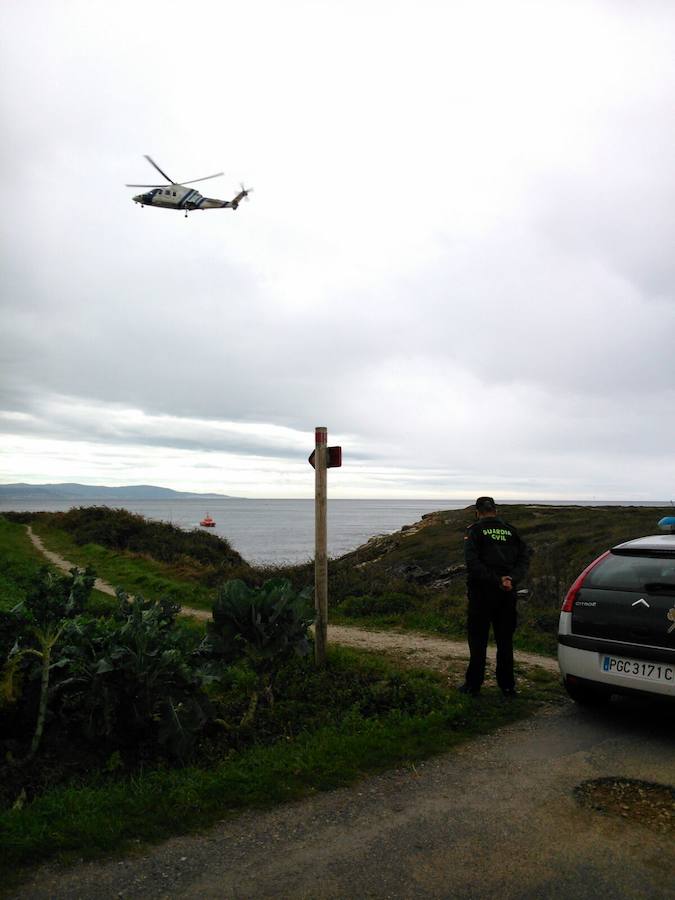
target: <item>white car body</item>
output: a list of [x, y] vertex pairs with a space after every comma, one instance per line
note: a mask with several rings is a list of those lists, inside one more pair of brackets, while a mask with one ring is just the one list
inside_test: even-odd
[[[588, 650], [567, 646], [558, 643], [558, 658], [561, 674], [566, 682], [569, 675], [587, 681], [604, 688], [610, 693], [624, 693], [630, 691], [637, 691], [663, 695], [675, 699], [675, 656], [670, 664], [642, 658], [636, 653], [627, 658], [623, 652], [609, 655], [606, 651]], [[631, 666], [628, 671], [616, 672], [604, 671], [604, 660], [608, 655], [616, 658], [627, 659], [640, 665], [638, 672]], [[559, 635], [570, 635], [572, 614], [563, 612], [560, 616]], [[646, 680], [645, 675], [651, 665], [661, 668], [662, 680], [656, 681]], [[643, 664], [647, 669], [642, 669]]]
[[572, 698], [580, 702], [595, 702], [607, 699], [614, 693], [633, 693], [652, 694], [675, 699], [675, 533], [642, 538], [619, 545], [595, 560], [576, 580], [568, 593], [560, 615], [558, 635], [558, 661], [565, 685]]

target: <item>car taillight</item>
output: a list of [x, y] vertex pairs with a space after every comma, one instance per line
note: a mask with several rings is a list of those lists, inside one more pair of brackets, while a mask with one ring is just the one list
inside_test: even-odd
[[589, 572], [610, 554], [610, 551], [606, 551], [586, 567], [573, 583], [569, 589], [564, 600], [561, 610], [563, 612], [572, 612], [573, 605], [578, 595]]

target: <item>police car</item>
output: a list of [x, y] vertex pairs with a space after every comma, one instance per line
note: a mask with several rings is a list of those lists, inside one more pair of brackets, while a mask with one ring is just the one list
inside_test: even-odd
[[569, 589], [561, 610], [558, 638], [558, 655], [560, 668], [567, 691], [576, 702], [589, 704], [603, 702], [616, 693], [656, 694], [675, 699], [675, 515], [660, 520], [659, 526], [664, 533], [625, 542], [602, 554], [581, 573]]

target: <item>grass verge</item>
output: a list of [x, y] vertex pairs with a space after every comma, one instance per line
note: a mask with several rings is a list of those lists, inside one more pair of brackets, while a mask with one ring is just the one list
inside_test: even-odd
[[[359, 617], [342, 615], [337, 607], [330, 610], [330, 620], [331, 624], [363, 628], [380, 631], [415, 632], [462, 641], [467, 640], [466, 614], [465, 610], [447, 616], [434, 610], [417, 610], [401, 613], [392, 613]], [[541, 632], [532, 628], [526, 622], [519, 625], [514, 636], [514, 648], [523, 651], [553, 657], [557, 655], [557, 628], [548, 632]], [[491, 639], [490, 644], [495, 644]]]
[[354, 705], [344, 711], [339, 721], [283, 738], [268, 746], [255, 745], [207, 766], [173, 769], [158, 767], [123, 777], [99, 773], [64, 786], [52, 788], [21, 809], [8, 810], [0, 815], [1, 874], [7, 879], [13, 871], [55, 857], [63, 861], [100, 856], [125, 850], [140, 842], [150, 842], [205, 827], [237, 809], [268, 806], [350, 783], [364, 774], [417, 760], [446, 750], [463, 741], [533, 713], [542, 704], [560, 699], [558, 679], [538, 671], [517, 700], [505, 702], [496, 691], [484, 691], [479, 701], [458, 694], [441, 674], [405, 669], [366, 653], [337, 648], [330, 651], [328, 675], [340, 679], [351, 671], [356, 679], [395, 679], [408, 712], [392, 708], [375, 715]]
[[0, 515], [0, 610], [9, 610], [25, 598], [26, 590], [36, 570], [47, 562], [29, 540], [25, 526], [10, 522]]
[[[8, 611], [26, 598], [26, 591], [32, 583], [35, 572], [44, 567], [53, 568], [32, 543], [24, 525], [12, 523], [0, 515], [0, 611]], [[98, 591], [93, 591], [90, 599], [89, 612], [94, 615], [107, 613], [115, 604], [115, 599]]]
[[110, 583], [114, 587], [120, 586], [130, 594], [140, 594], [148, 599], [173, 598], [185, 606], [210, 610], [215, 591], [188, 579], [181, 578], [174, 573], [170, 564], [162, 563], [145, 556], [118, 550], [111, 550], [96, 544], [78, 545], [70, 535], [61, 530], [47, 527], [36, 521], [32, 526], [34, 531], [43, 541], [47, 548], [81, 567], [90, 566], [96, 571], [97, 576]]

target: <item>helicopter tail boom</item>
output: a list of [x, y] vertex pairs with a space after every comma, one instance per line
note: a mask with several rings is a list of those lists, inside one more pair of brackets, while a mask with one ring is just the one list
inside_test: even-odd
[[213, 198], [203, 198], [199, 205], [201, 209], [216, 208], [231, 208], [235, 211], [242, 200], [247, 198], [252, 189], [247, 189], [242, 186], [242, 190], [231, 200], [225, 200], [225, 201]]

